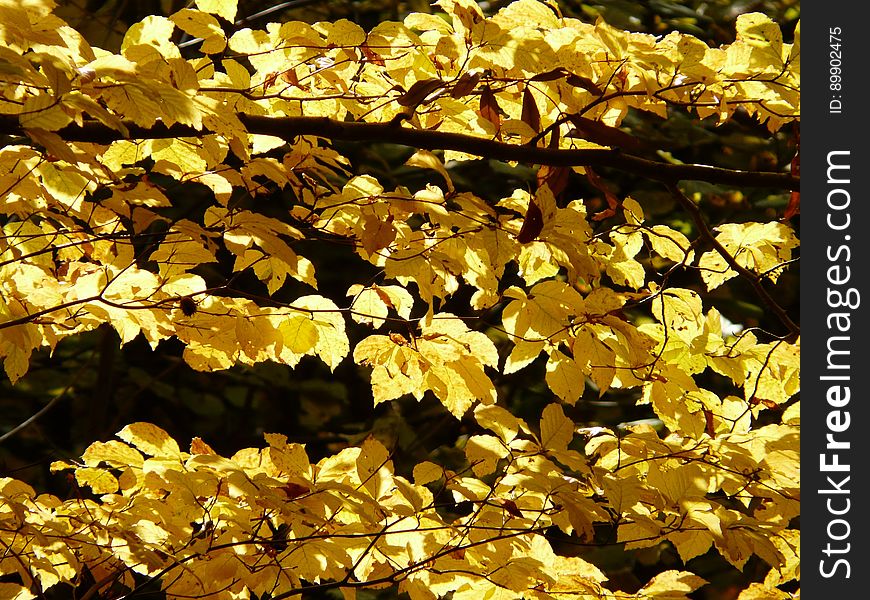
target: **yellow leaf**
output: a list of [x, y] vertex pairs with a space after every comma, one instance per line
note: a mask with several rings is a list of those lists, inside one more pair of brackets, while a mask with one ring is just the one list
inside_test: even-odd
[[284, 254], [287, 259], [277, 256], [266, 257], [265, 260], [261, 260], [254, 263], [254, 271], [261, 281], [266, 282], [269, 295], [274, 294], [283, 287], [288, 275], [313, 287], [317, 287], [313, 264], [307, 258], [296, 255], [293, 251], [288, 249]]
[[106, 462], [109, 466], [116, 467], [124, 467], [128, 466], [141, 467], [144, 460], [142, 456], [138, 451], [123, 443], [113, 440], [106, 442], [94, 442], [85, 450], [82, 456], [84, 463], [90, 467], [94, 467], [98, 466], [100, 462]]
[[19, 118], [22, 128], [40, 128], [50, 131], [59, 130], [71, 122], [72, 118], [61, 109], [59, 101], [49, 94], [41, 94], [37, 96], [30, 96], [24, 101]]
[[191, 9], [183, 9], [170, 16], [171, 20], [182, 30], [194, 37], [203, 39], [203, 43], [200, 49], [204, 54], [212, 54], [222, 52], [226, 46], [226, 37], [217, 20], [209, 14]]
[[[189, 94], [168, 85], [158, 85], [154, 84], [145, 89], [146, 93], [153, 94], [161, 109], [160, 117], [168, 127], [177, 122], [185, 125], [189, 125], [198, 130], [202, 129], [202, 112]], [[188, 145], [195, 144], [194, 140], [186, 139], [184, 143]]]
[[[775, 283], [792, 257], [792, 249], [800, 245], [792, 228], [784, 223], [771, 222], [769, 223], [730, 223], [716, 227], [716, 239], [739, 265], [755, 273], [761, 274]], [[701, 275], [709, 292], [737, 275], [717, 250], [711, 250], [702, 255], [699, 264]]]
[[374, 366], [371, 378], [375, 403], [396, 398], [409, 392], [419, 399], [430, 389], [455, 416], [461, 417], [476, 399], [488, 405], [495, 402], [495, 388], [483, 370], [483, 366], [496, 366], [498, 359], [497, 349], [485, 334], [470, 331], [462, 321], [451, 314], [443, 313], [433, 317], [431, 323], [423, 326], [421, 336], [410, 341], [395, 333], [388, 336], [370, 336], [359, 343], [354, 351], [355, 363]]
[[217, 262], [214, 254], [200, 239], [196, 239], [181, 231], [170, 231], [164, 240], [151, 255], [150, 260], [157, 262], [159, 271], [160, 277], [167, 280], [193, 269], [204, 263]]
[[385, 321], [388, 311], [387, 306], [374, 290], [370, 288], [364, 288], [359, 284], [354, 284], [348, 289], [347, 296], [353, 296], [353, 300], [350, 307], [353, 312], [352, 317], [357, 323], [369, 323], [375, 328], [380, 327]]
[[510, 454], [510, 449], [496, 437], [488, 435], [476, 435], [469, 438], [466, 444], [465, 449], [466, 456], [474, 474], [478, 477], [483, 477], [490, 474], [494, 471], [499, 460]]
[[444, 474], [444, 469], [440, 466], [434, 463], [428, 461], [424, 461], [414, 466], [413, 471], [413, 477], [416, 485], [424, 485], [439, 480]]
[[665, 225], [655, 225], [650, 228], [644, 230], [644, 233], [654, 251], [662, 257], [677, 263], [691, 264], [694, 255], [694, 251], [690, 249], [690, 243], [684, 234]]
[[644, 219], [643, 209], [637, 201], [630, 197], [626, 197], [623, 201], [623, 214], [628, 225], [639, 225], [643, 223]]
[[765, 344], [757, 344], [748, 354], [744, 363], [746, 371], [744, 385], [743, 383], [745, 400], [760, 399], [770, 400], [779, 404], [784, 403], [800, 390], [800, 339], [794, 345], [781, 341]]
[[199, 174], [207, 168], [207, 163], [202, 154], [202, 150], [188, 140], [178, 139], [153, 140], [151, 147], [151, 157], [156, 161], [161, 161], [154, 168], [159, 172], [164, 172], [177, 177]]
[[61, 203], [75, 210], [83, 203], [86, 193], [94, 188], [96, 184], [71, 168], [66, 168], [46, 161], [37, 169], [43, 184], [48, 192]]
[[[260, 52], [262, 48], [270, 43], [268, 34], [264, 31], [247, 28], [243, 28], [233, 34], [230, 38], [228, 44], [230, 49], [239, 54], [256, 54]], [[250, 79], [250, 75], [246, 69], [240, 67], [236, 69], [228, 67], [227, 63], [239, 65], [234, 61], [224, 61], [224, 67], [230, 75], [230, 70], [234, 71], [231, 78], [235, 75], [236, 79], [234, 83], [238, 85], [244, 82], [244, 79]], [[215, 2], [221, 2], [221, 0], [209, 0]]]
[[366, 288], [359, 284], [354, 284], [348, 289], [347, 296], [353, 296], [353, 300], [351, 305], [352, 317], [357, 323], [370, 324], [376, 329], [382, 326], [390, 308], [396, 311], [402, 318], [406, 319], [410, 318], [410, 311], [413, 304], [413, 298], [405, 288], [398, 286], [381, 286], [374, 284]]
[[675, 335], [690, 344], [703, 329], [702, 302], [701, 297], [694, 291], [681, 288], [669, 288], [653, 298], [651, 308], [652, 316], [665, 325], [670, 335]]
[[31, 600], [37, 597], [30, 590], [16, 583], [0, 583], [0, 597], [10, 600]]
[[371, 377], [372, 392], [375, 404], [397, 398], [411, 392], [420, 400], [425, 389], [421, 362], [414, 350], [406, 346], [407, 342], [397, 334], [393, 336], [370, 336], [358, 343], [354, 350], [353, 359], [357, 364], [373, 366]]
[[153, 424], [142, 422], [138, 422], [126, 426], [117, 434], [121, 439], [133, 445], [147, 455], [157, 457], [176, 458], [180, 456], [180, 451], [176, 442], [162, 429]]
[[569, 404], [574, 405], [583, 393], [585, 385], [585, 375], [575, 360], [567, 356], [557, 349], [551, 353], [547, 363], [545, 379], [549, 387], [560, 399]]
[[278, 473], [282, 475], [293, 475], [300, 476], [306, 480], [311, 476], [311, 468], [309, 459], [303, 445], [295, 443], [287, 443], [287, 437], [282, 434], [273, 434], [265, 433], [264, 437], [270, 446], [263, 454], [268, 456]]
[[599, 394], [603, 394], [613, 384], [616, 373], [616, 352], [602, 339], [605, 335], [612, 334], [608, 327], [599, 325], [588, 325], [579, 329], [571, 343], [571, 349], [574, 355], [574, 360], [598, 387]]
[[318, 31], [326, 33], [326, 40], [327, 44], [333, 44], [337, 46], [344, 46], [357, 47], [366, 41], [366, 32], [358, 25], [346, 19], [340, 19], [333, 23], [323, 22], [315, 24], [314, 29]]
[[610, 232], [610, 238], [614, 245], [606, 263], [606, 272], [615, 283], [636, 289], [640, 289], [644, 283], [646, 272], [642, 265], [634, 258], [643, 246], [643, 236], [639, 228], [629, 225], [624, 225]]
[[563, 411], [560, 405], [556, 403], [551, 403], [544, 409], [540, 423], [541, 435], [541, 447], [546, 450], [559, 451], [566, 450], [568, 445], [573, 439], [575, 426], [573, 422], [565, 416]]
[[684, 563], [696, 557], [706, 553], [712, 545], [713, 541], [712, 535], [706, 532], [700, 531], [676, 531], [676, 532], [668, 534], [667, 539], [674, 544], [680, 556]]
[[37, 129], [28, 129], [26, 133], [32, 140], [45, 149], [47, 153], [56, 157], [68, 163], [73, 163], [77, 162], [76, 156], [68, 144], [58, 134], [54, 132], [36, 128]]
[[125, 33], [121, 48], [123, 56], [133, 62], [143, 65], [153, 61], [160, 61], [171, 58], [180, 58], [180, 52], [178, 48], [172, 41], [172, 36], [174, 29], [174, 24], [168, 18], [157, 15], [148, 15], [139, 22], [132, 25]]
[[696, 464], [692, 463], [671, 468], [660, 466], [655, 462], [650, 462], [647, 478], [647, 482], [650, 487], [661, 492], [666, 500], [671, 503], [675, 503], [687, 498], [700, 498], [707, 493], [708, 478], [704, 476], [703, 469]]
[[779, 27], [769, 16], [762, 13], [757, 12], [739, 15], [736, 22], [737, 41], [744, 42], [757, 49], [762, 53], [761, 57], [755, 59], [761, 66], [779, 70], [782, 64], [782, 34]]
[[560, 281], [545, 281], [534, 286], [527, 294], [518, 288], [512, 287], [505, 291], [504, 296], [513, 299], [504, 310], [502, 319], [506, 332], [527, 342], [543, 342], [554, 345], [568, 337], [567, 332], [571, 321], [570, 317], [585, 313], [583, 297], [567, 283]]
[[226, 206], [233, 192], [233, 184], [225, 177], [216, 173], [204, 173], [192, 179], [206, 186], [212, 191], [216, 199], [221, 205]]
[[800, 426], [800, 400], [791, 405], [783, 412], [782, 421], [784, 424]]
[[515, 344], [505, 362], [503, 373], [508, 374], [518, 371], [532, 363], [540, 354], [545, 349], [545, 340], [533, 341], [528, 341], [521, 339], [516, 339]]
[[105, 125], [119, 132], [124, 137], [129, 137], [129, 131], [121, 119], [116, 115], [112, 114], [90, 97], [83, 94], [77, 91], [72, 91], [64, 96], [63, 101], [66, 106], [73, 107], [96, 119]]
[[419, 150], [405, 162], [405, 165], [431, 169], [436, 171], [444, 178], [449, 192], [454, 192], [455, 188], [449, 175], [443, 164], [439, 158], [427, 150]]
[[508, 444], [515, 439], [520, 430], [528, 431], [527, 425], [504, 408], [494, 405], [480, 405], [475, 408], [474, 413], [475, 418], [480, 425], [496, 433], [501, 440], [506, 444]]
[[363, 443], [356, 461], [356, 468], [358, 476], [363, 488], [367, 490], [373, 499], [380, 500], [384, 497], [392, 484], [392, 463], [387, 449], [380, 442], [369, 436]]
[[90, 487], [94, 494], [100, 495], [113, 493], [117, 492], [119, 487], [118, 480], [109, 472], [104, 469], [86, 467], [77, 469], [74, 474], [79, 485]]
[[279, 329], [283, 337], [284, 345], [296, 354], [306, 354], [311, 352], [315, 348], [318, 338], [318, 329], [313, 319], [303, 315], [297, 316], [294, 315], [284, 320], [279, 327]]
[[236, 17], [238, 0], [195, 0], [196, 6], [201, 10], [207, 13], [215, 14], [223, 18], [228, 22], [233, 23]]
[[317, 328], [318, 336], [314, 348], [314, 353], [322, 359], [333, 371], [349, 352], [349, 344], [345, 329], [345, 323], [340, 309], [330, 300], [321, 296], [310, 295], [298, 298], [292, 304], [294, 308], [304, 312], [311, 311], [312, 320]]
[[641, 598], [654, 598], [664, 600], [686, 600], [689, 594], [707, 583], [704, 579], [691, 573], [673, 570], [669, 570], [657, 575], [638, 592], [637, 596]]

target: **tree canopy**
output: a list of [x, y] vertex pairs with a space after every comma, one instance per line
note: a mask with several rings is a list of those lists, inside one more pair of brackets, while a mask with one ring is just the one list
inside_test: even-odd
[[798, 271], [800, 64], [799, 12], [788, 2], [775, 16], [751, 11], [713, 19], [691, 4], [661, 3], [673, 18], [609, 24], [622, 13], [548, 0], [484, 3], [444, 0], [386, 19], [259, 21], [237, 0], [196, 0], [182, 9], [141, 16], [102, 46], [69, 6], [0, 0], [0, 355], [6, 375], [0, 408], [0, 598], [286, 598], [290, 597], [507, 599], [632, 598], [779, 599], [799, 595], [799, 366]]

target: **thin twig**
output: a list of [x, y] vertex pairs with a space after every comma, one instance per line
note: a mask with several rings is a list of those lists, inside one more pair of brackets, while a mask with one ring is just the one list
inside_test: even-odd
[[22, 430], [28, 427], [54, 407], [73, 387], [79, 377], [75, 377], [63, 390], [52, 398], [44, 407], [24, 421], [0, 437], [0, 444], [1, 444]]

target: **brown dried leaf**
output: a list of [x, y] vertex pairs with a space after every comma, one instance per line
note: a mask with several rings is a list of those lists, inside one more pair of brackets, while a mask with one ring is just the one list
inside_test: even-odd
[[540, 130], [540, 114], [535, 100], [530, 88], [526, 87], [523, 93], [522, 105], [521, 120], [530, 126], [536, 132]]
[[529, 243], [538, 237], [542, 230], [544, 225], [542, 212], [534, 200], [530, 200], [527, 212], [522, 226], [517, 236], [517, 241], [523, 244]]
[[470, 72], [466, 72], [457, 80], [452, 89], [450, 94], [452, 98], [457, 99], [469, 95], [474, 90], [481, 78], [481, 73], [479, 72], [474, 73]]
[[501, 110], [492, 91], [489, 86], [485, 86], [481, 92], [480, 101], [480, 116], [494, 125], [498, 130], [501, 126]]
[[578, 137], [606, 146], [617, 147], [632, 152], [643, 152], [646, 148], [646, 144], [639, 139], [617, 128], [574, 114], [569, 116], [569, 119], [576, 129], [570, 136]]
[[567, 76], [566, 82], [570, 85], [581, 88], [595, 95], [599, 96], [603, 94], [603, 92], [597, 85], [597, 84], [587, 77], [581, 76], [572, 73]]
[[385, 66], [385, 62], [383, 58], [371, 49], [365, 41], [360, 47], [360, 49], [367, 61], [371, 63], [381, 67]]
[[570, 74], [562, 68], [558, 68], [551, 71], [533, 76], [529, 81], [551, 81], [565, 77]]
[[402, 106], [416, 106], [423, 102], [427, 96], [444, 85], [443, 80], [436, 78], [430, 78], [415, 82], [408, 91], [398, 98], [397, 103]]

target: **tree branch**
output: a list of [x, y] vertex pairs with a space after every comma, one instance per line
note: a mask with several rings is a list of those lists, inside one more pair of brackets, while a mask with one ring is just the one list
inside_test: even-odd
[[[417, 129], [391, 123], [345, 122], [325, 117], [269, 117], [238, 114], [249, 133], [275, 136], [290, 142], [297, 136], [308, 135], [338, 140], [368, 142], [388, 142], [426, 150], [454, 150], [482, 157], [533, 164], [569, 167], [586, 166], [615, 168], [667, 184], [673, 184], [681, 180], [692, 180], [744, 187], [769, 187], [796, 191], [800, 189], [800, 179], [787, 173], [735, 170], [703, 165], [676, 165], [637, 157], [615, 149], [555, 149], [509, 143], [457, 133]], [[121, 133], [99, 122], [89, 121], [81, 125], [70, 125], [55, 132], [66, 140], [107, 144], [124, 138]], [[214, 133], [206, 129], [198, 130], [190, 126], [179, 124], [168, 126], [158, 123], [151, 127], [144, 127], [125, 121], [131, 139], [152, 139], [186, 137], [200, 137]], [[26, 131], [13, 115], [0, 115], [0, 134], [26, 136]]]
[[787, 313], [773, 298], [763, 286], [761, 277], [739, 264], [723, 245], [717, 240], [705, 222], [698, 206], [682, 192], [676, 185], [670, 184], [667, 189], [690, 216], [695, 224], [702, 239], [709, 243], [726, 262], [729, 267], [750, 283], [756, 293], [767, 306], [777, 317], [789, 331], [787, 341], [793, 341], [800, 335], [800, 327], [794, 323]]

